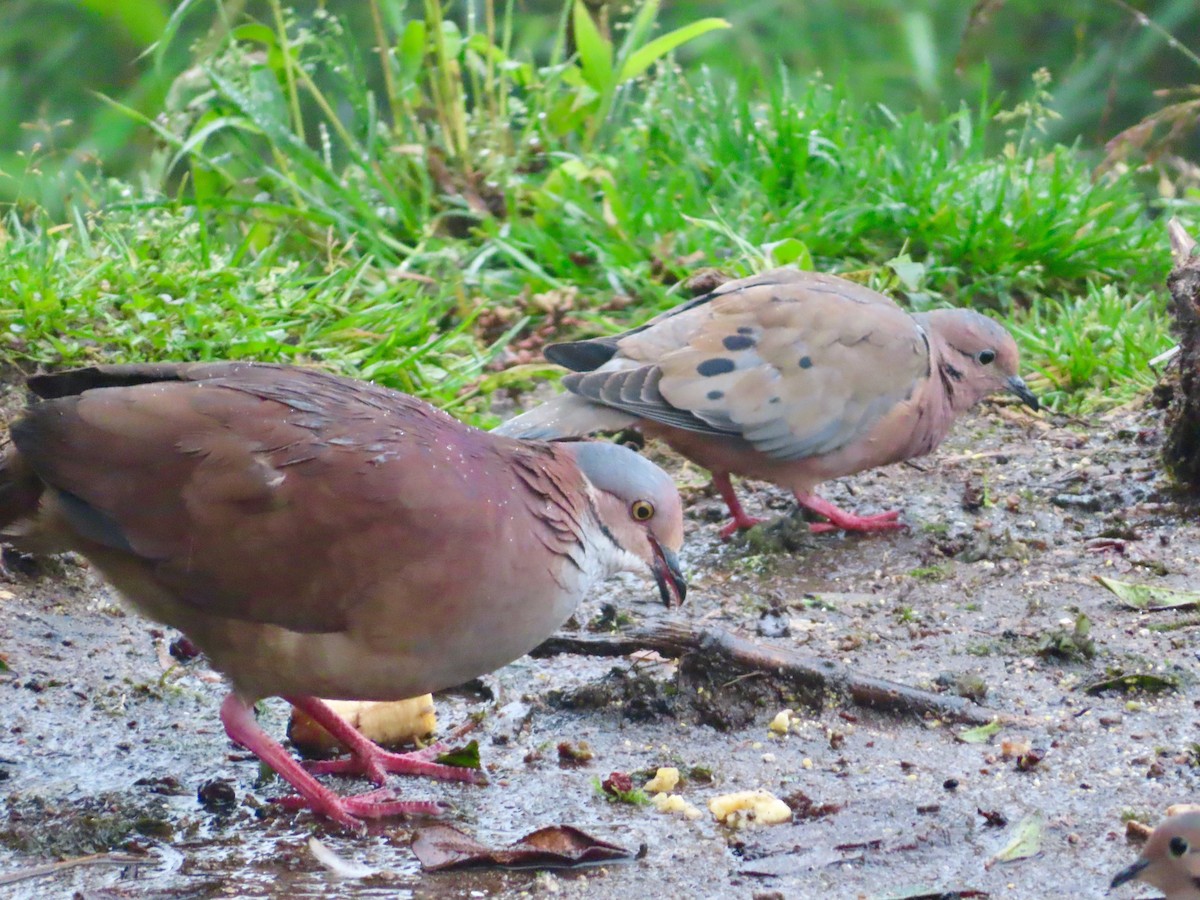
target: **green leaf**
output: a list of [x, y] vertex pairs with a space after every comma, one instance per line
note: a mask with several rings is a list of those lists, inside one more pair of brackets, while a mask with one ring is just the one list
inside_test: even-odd
[[413, 19], [406, 25], [397, 48], [397, 55], [402, 75], [407, 79], [414, 79], [421, 67], [425, 53], [426, 41], [426, 27], [423, 20]]
[[581, 0], [575, 0], [573, 21], [576, 46], [578, 50], [582, 72], [587, 82], [602, 95], [611, 89], [613, 81], [612, 44], [602, 36]]
[[598, 776], [593, 776], [592, 783], [596, 794], [610, 802], [616, 802], [639, 806], [650, 804], [650, 799], [642, 789], [635, 787], [628, 791], [624, 791], [612, 786], [611, 782], [604, 781]]
[[461, 53], [463, 42], [462, 34], [457, 24], [451, 21], [444, 21], [442, 24], [442, 37], [445, 59], [457, 59]]
[[922, 290], [926, 272], [926, 266], [922, 263], [913, 261], [908, 254], [904, 253], [890, 260], [886, 264], [900, 280], [905, 290], [911, 293], [918, 292]]
[[161, 70], [166, 51], [174, 39], [186, 15], [196, 0], [183, 0], [176, 7], [149, 50], [153, 52], [154, 65], [157, 70]]
[[622, 42], [618, 55], [618, 68], [622, 69], [632, 53], [645, 42], [654, 26], [660, 5], [659, 0], [644, 0], [630, 24], [625, 38]]
[[929, 96], [936, 96], [937, 90], [938, 56], [932, 21], [928, 13], [924, 11], [910, 11], [901, 16], [900, 25], [912, 61], [915, 80], [922, 92]]
[[484, 33], [476, 33], [469, 36], [466, 41], [466, 47], [486, 59], [490, 59], [498, 66], [509, 64], [515, 69], [528, 64], [524, 64], [509, 59], [502, 48], [491, 42]]
[[958, 734], [957, 739], [962, 742], [976, 744], [986, 743], [989, 739], [1000, 731], [1002, 726], [998, 720], [994, 720], [986, 724], [969, 729]]
[[631, 54], [623, 66], [617, 82], [622, 83], [643, 73], [652, 65], [678, 47], [714, 30], [731, 28], [729, 21], [719, 18], [706, 18], [682, 27], [657, 38]]
[[811, 253], [806, 243], [794, 237], [790, 237], [782, 240], [763, 245], [763, 249], [772, 264], [778, 266], [794, 265], [798, 268], [804, 270], [813, 270], [813, 261]]
[[1200, 605], [1200, 592], [1124, 582], [1097, 575], [1095, 580], [1116, 595], [1127, 608], [1143, 611], [1155, 611], [1171, 609], [1190, 608]]
[[259, 23], [247, 23], [236, 27], [231, 30], [231, 35], [237, 40], [261, 43], [272, 48], [277, 46], [277, 40], [276, 33], [266, 25]]
[[478, 742], [473, 740], [464, 747], [452, 749], [436, 757], [436, 762], [439, 764], [463, 768], [480, 769], [481, 765]]
[[1108, 690], [1120, 690], [1124, 691], [1139, 690], [1154, 693], [1178, 690], [1180, 686], [1180, 679], [1171, 676], [1154, 673], [1122, 673], [1079, 687], [1083, 692], [1093, 696]]
[[880, 895], [872, 895], [871, 900], [953, 900], [953, 898], [986, 897], [985, 893], [968, 889], [962, 890], [952, 890], [932, 885], [925, 885], [913, 887], [904, 887], [892, 892]]
[[111, 22], [119, 23], [120, 27], [138, 44], [149, 45], [161, 36], [169, 20], [166, 9], [167, 5], [160, 0], [78, 0], [79, 4]]
[[1041, 813], [1034, 813], [1022, 819], [1016, 827], [1012, 840], [989, 860], [985, 868], [996, 862], [1008, 862], [1031, 857], [1036, 855], [1040, 852], [1043, 829], [1043, 818]]

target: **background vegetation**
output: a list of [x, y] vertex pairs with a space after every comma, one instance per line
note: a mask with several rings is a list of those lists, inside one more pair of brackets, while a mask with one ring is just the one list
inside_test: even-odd
[[547, 336], [630, 324], [680, 299], [677, 282], [698, 266], [717, 265], [737, 275], [779, 263], [841, 271], [919, 307], [945, 303], [983, 305], [1008, 318], [1049, 401], [1070, 410], [1122, 402], [1153, 381], [1145, 361], [1167, 347], [1160, 287], [1169, 265], [1162, 213], [1198, 220], [1199, 11], [1192, 0], [1069, 0], [1049, 10], [1032, 0], [836, 2], [678, 0], [667, 4], [564, 0], [384, 1], [344, 4], [240, 0], [8, 0], [0, 15], [0, 361], [27, 366], [116, 359], [237, 357], [313, 361], [415, 391], [486, 425], [490, 393], [541, 374], [535, 350]]

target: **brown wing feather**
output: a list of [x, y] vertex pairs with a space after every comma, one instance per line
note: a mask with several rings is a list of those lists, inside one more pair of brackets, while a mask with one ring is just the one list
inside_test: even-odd
[[[424, 558], [428, 549], [412, 544], [431, 522], [438, 524], [437, 541], [475, 547], [486, 540], [491, 510], [447, 523], [445, 511], [478, 499], [479, 485], [512, 483], [511, 464], [497, 455], [482, 435], [407, 395], [309, 370], [227, 364], [211, 369], [171, 368], [168, 381], [146, 381], [116, 390], [86, 390], [87, 385], [125, 383], [129, 372], [74, 378], [84, 393], [35, 404], [12, 431], [22, 456], [48, 485], [68, 495], [82, 534], [127, 547], [179, 601], [215, 615], [279, 624], [296, 631], [340, 631], [354, 605], [383, 577], [395, 578], [410, 556]], [[551, 543], [570, 543], [556, 522]]]
[[678, 306], [625, 335], [603, 340], [606, 348], [616, 343], [614, 359], [595, 372], [566, 376], [564, 385], [582, 396], [655, 422], [715, 436], [738, 435], [775, 459], [797, 459], [829, 453], [859, 438], [891, 408], [906, 398], [928, 373], [928, 347], [916, 322], [885, 296], [834, 276], [778, 269], [756, 277], [727, 283], [708, 295]]

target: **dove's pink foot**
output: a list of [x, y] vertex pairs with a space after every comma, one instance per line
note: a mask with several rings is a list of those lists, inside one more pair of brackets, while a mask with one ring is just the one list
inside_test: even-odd
[[722, 540], [727, 540], [740, 530], [746, 530], [767, 520], [748, 515], [743, 509], [737, 497], [731, 482], [730, 476], [726, 473], [713, 473], [712, 482], [725, 502], [732, 517], [732, 521], [721, 528], [719, 535]]
[[437, 780], [473, 783], [481, 783], [485, 780], [481, 772], [477, 770], [440, 764], [432, 760], [446, 748], [435, 745], [413, 752], [402, 754], [387, 751], [368, 739], [320, 699], [309, 697], [284, 697], [287, 701], [321, 725], [340, 743], [350, 750], [350, 757], [313, 763], [308, 766], [308, 771], [317, 774], [363, 775], [382, 787], [388, 773], [426, 776]]
[[826, 518], [828, 522], [811, 523], [809, 527], [812, 533], [820, 533], [838, 530], [861, 532], [870, 532], [896, 530], [908, 527], [903, 523], [897, 521], [901, 511], [895, 510], [869, 516], [860, 516], [845, 511], [814, 494], [795, 493], [796, 500], [802, 506]]
[[357, 796], [341, 797], [320, 783], [279, 744], [259, 727], [251, 710], [235, 693], [231, 692], [222, 704], [220, 717], [230, 738], [256, 755], [295, 789], [299, 796], [283, 798], [279, 801], [287, 808], [309, 808], [351, 830], [360, 831], [364, 828], [361, 819], [397, 815], [438, 815], [444, 808], [439, 803], [427, 801], [398, 801], [391, 791], [374, 791]]
[[[307, 797], [295, 795], [271, 798], [271, 802], [276, 803], [286, 809], [296, 810], [310, 808], [354, 830], [362, 830], [362, 823], [358, 820], [402, 816], [424, 815], [437, 816], [445, 810], [441, 803], [430, 801], [404, 801], [396, 799], [396, 792], [389, 788], [381, 788], [356, 795], [335, 798], [337, 806], [334, 812], [316, 808]], [[348, 821], [343, 821], [342, 815], [348, 816]]]

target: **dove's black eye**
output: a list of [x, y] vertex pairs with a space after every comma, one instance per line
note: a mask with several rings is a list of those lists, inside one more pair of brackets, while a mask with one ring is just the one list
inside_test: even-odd
[[650, 519], [654, 514], [654, 507], [649, 501], [643, 500], [637, 500], [632, 504], [630, 509], [632, 517], [638, 521], [645, 521]]
[[988, 365], [994, 361], [996, 354], [994, 350], [986, 349], [979, 352], [977, 356], [978, 362], [982, 365]]
[[1177, 858], [1182, 856], [1188, 852], [1189, 846], [1187, 841], [1183, 838], [1179, 836], [1174, 836], [1169, 843], [1169, 849], [1171, 856]]

